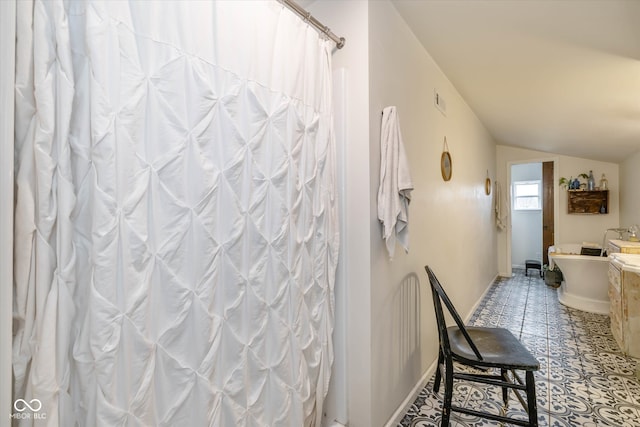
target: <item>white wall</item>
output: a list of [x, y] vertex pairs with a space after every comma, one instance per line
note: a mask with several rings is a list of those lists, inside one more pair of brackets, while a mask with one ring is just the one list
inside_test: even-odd
[[[554, 161], [555, 219], [555, 243], [580, 243], [586, 241], [601, 244], [606, 229], [619, 226], [620, 211], [619, 206], [619, 167], [616, 163], [603, 162], [536, 151], [498, 145], [497, 150], [497, 179], [503, 183], [508, 182], [508, 174], [509, 166], [514, 163], [546, 161]], [[587, 173], [592, 169], [597, 182], [602, 173], [606, 174], [609, 184], [609, 213], [604, 215], [580, 215], [567, 213], [567, 191], [558, 189], [558, 177], [575, 177], [581, 173]], [[501, 275], [509, 276], [511, 274], [509, 230], [498, 233], [498, 269]]]
[[[512, 228], [511, 263], [512, 267], [525, 268], [525, 260], [530, 259], [542, 261], [542, 209], [537, 210], [511, 210]], [[518, 181], [542, 181], [542, 163], [536, 162], [511, 165], [511, 183]]]
[[[334, 0], [325, 0], [312, 3], [306, 9], [322, 22], [331, 26], [332, 31], [346, 39], [346, 47], [333, 53], [333, 66], [335, 70], [344, 70], [346, 85], [346, 117], [342, 118], [346, 126], [346, 140], [337, 148], [338, 162], [345, 165], [339, 185], [341, 189], [341, 250], [336, 288], [346, 288], [346, 318], [341, 320], [337, 312], [336, 322], [346, 322], [346, 369], [347, 395], [341, 390], [336, 389], [337, 381], [332, 381], [326, 403], [324, 425], [329, 425], [335, 420], [347, 425], [347, 416], [351, 427], [376, 425], [371, 416], [372, 395], [371, 360], [371, 328], [370, 283], [371, 279], [370, 256], [370, 228], [366, 219], [370, 214], [369, 175], [369, 137], [368, 16], [369, 3], [365, 0], [344, 1]], [[336, 323], [336, 329], [345, 326]], [[342, 303], [336, 301], [337, 308]]]
[[[369, 20], [370, 132], [370, 178], [371, 277], [372, 349], [373, 425], [381, 425], [390, 418], [437, 356], [437, 333], [428, 283], [424, 267], [428, 263], [439, 277], [463, 316], [467, 315], [496, 275], [496, 236], [491, 197], [484, 194], [484, 183], [488, 172], [493, 179], [495, 168], [495, 144], [476, 116], [415, 37], [389, 1], [370, 2]], [[415, 188], [410, 207], [410, 251], [408, 255], [398, 246], [394, 260], [390, 261], [381, 236], [381, 228], [376, 215], [376, 201], [379, 179], [381, 110], [388, 105], [396, 105]], [[411, 306], [412, 288], [402, 280], [410, 273], [416, 273], [421, 282], [420, 310], [417, 314], [405, 308]], [[445, 135], [454, 161], [451, 181], [443, 182], [439, 165]], [[447, 117], [434, 107], [434, 88], [446, 99]], [[417, 333], [419, 342], [412, 341]]]
[[640, 150], [626, 159], [620, 166], [620, 226], [629, 226], [635, 224], [640, 225]]

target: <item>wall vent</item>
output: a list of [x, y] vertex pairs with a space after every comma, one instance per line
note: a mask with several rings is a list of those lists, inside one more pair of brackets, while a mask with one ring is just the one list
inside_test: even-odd
[[441, 94], [436, 90], [438, 89], [434, 89], [434, 104], [437, 109], [444, 115], [446, 116], [446, 103], [444, 99]]

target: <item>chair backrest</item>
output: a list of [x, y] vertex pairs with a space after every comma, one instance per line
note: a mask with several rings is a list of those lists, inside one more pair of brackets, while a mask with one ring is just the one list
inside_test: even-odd
[[461, 318], [434, 273], [429, 266], [424, 266], [428, 276], [432, 291], [434, 307], [435, 311], [441, 348], [447, 358], [451, 352], [447, 331], [447, 327], [444, 314], [442, 307], [443, 302], [449, 312], [452, 316], [457, 326], [460, 330], [479, 361], [483, 359], [477, 347], [469, 335]]

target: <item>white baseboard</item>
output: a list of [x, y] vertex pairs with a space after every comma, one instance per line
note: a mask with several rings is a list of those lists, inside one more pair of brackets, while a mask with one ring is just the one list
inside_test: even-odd
[[426, 385], [433, 374], [434, 374], [437, 367], [437, 359], [432, 362], [432, 363], [404, 400], [385, 425], [385, 427], [396, 427], [410, 406], [415, 400], [420, 392]]

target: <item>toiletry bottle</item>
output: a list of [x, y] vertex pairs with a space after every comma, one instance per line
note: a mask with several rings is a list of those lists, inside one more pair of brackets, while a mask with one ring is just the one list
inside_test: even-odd
[[591, 191], [595, 190], [595, 180], [592, 171], [589, 172], [589, 173], [587, 185], [587, 188], [590, 192]]
[[600, 190], [607, 190], [608, 188], [608, 181], [603, 172], [600, 182]]

